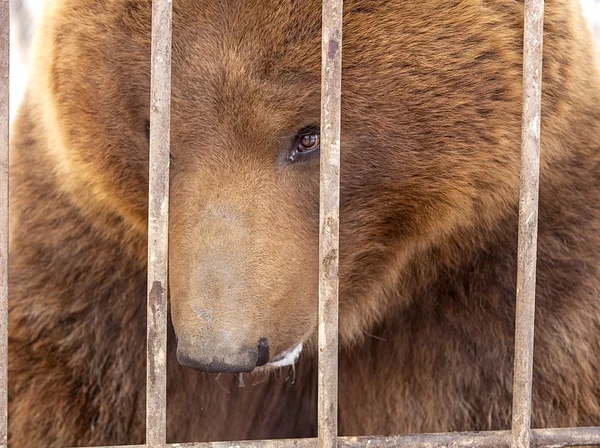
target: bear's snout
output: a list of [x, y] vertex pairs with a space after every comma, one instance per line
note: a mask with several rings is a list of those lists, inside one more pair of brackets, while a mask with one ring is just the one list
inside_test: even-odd
[[224, 345], [221, 340], [215, 344], [194, 344], [184, 340], [178, 340], [177, 355], [177, 360], [182, 366], [193, 369], [213, 373], [235, 373], [250, 372], [255, 368], [266, 364], [269, 360], [269, 350], [268, 341], [262, 337], [255, 346], [243, 346], [237, 347], [233, 344]]
[[173, 327], [178, 338], [177, 359], [185, 367], [208, 372], [247, 372], [264, 365], [275, 367], [292, 365], [298, 357], [301, 343], [307, 342], [316, 330], [317, 308], [315, 301], [317, 290], [316, 275], [307, 266], [317, 266], [317, 231], [310, 240], [300, 231], [293, 207], [286, 208], [292, 201], [282, 201], [270, 184], [259, 189], [256, 195], [250, 185], [240, 185], [245, 176], [241, 174], [231, 176], [232, 168], [223, 173], [217, 186], [203, 182], [212, 175], [202, 170], [191, 178], [179, 178], [180, 183], [189, 182], [182, 190], [203, 192], [191, 204], [189, 196], [174, 195], [172, 203], [169, 272], [169, 298]]

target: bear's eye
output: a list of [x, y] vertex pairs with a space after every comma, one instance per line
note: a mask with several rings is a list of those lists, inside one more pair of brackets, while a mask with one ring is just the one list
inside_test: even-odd
[[[291, 149], [291, 153], [289, 156], [289, 160], [293, 162], [310, 155], [311, 156], [317, 154], [320, 147], [320, 132], [318, 127], [313, 126], [309, 126], [300, 130], [294, 139]], [[312, 159], [314, 157], [308, 157], [306, 160]]]
[[320, 136], [317, 132], [312, 132], [312, 133], [301, 135], [298, 143], [297, 150], [298, 152], [303, 153], [313, 151], [319, 148], [320, 144]]

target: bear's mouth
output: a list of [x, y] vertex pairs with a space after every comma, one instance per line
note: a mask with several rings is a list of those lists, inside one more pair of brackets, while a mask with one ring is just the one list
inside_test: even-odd
[[301, 353], [304, 345], [300, 343], [290, 349], [279, 354], [272, 359], [267, 365], [271, 367], [283, 367], [293, 365], [297, 360]]

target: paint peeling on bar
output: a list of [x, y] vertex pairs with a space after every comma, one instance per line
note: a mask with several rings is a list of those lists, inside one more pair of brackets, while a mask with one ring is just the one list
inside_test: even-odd
[[172, 0], [154, 0], [152, 12], [152, 47], [150, 123], [149, 179], [148, 262], [147, 346], [146, 447], [163, 447], [166, 442], [166, 398], [167, 312], [168, 238], [170, 126], [171, 77], [172, 19]]
[[8, 162], [9, 140], [9, 65], [10, 23], [9, 0], [0, 0], [0, 447], [5, 447], [7, 443], [7, 418], [8, 404], [7, 391], [8, 333], [8, 202]]
[[[462, 448], [509, 448], [511, 441], [511, 431], [498, 431], [467, 432], [455, 433], [435, 433], [387, 436], [340, 437], [338, 447], [343, 448]], [[571, 446], [595, 446], [600, 445], [600, 427], [583, 427], [581, 428], [559, 428], [537, 429], [531, 431], [533, 445], [537, 448], [555, 448]], [[315, 437], [305, 439], [269, 440], [230, 442], [177, 443], [169, 444], [165, 448], [316, 448], [319, 442]], [[94, 447], [97, 448], [144, 448], [143, 445], [120, 447]]]
[[523, 87], [522, 100], [523, 104], [522, 127], [518, 251], [514, 373], [513, 385], [512, 448], [526, 448], [530, 446], [530, 438], [534, 329], [538, 214], [541, 102], [544, 4], [544, 0], [526, 0], [524, 7]]
[[340, 147], [341, 113], [342, 27], [343, 0], [323, 0], [322, 9], [322, 70], [321, 103], [320, 210], [319, 269], [319, 329], [318, 374], [318, 448], [333, 448], [337, 446], [338, 378], [338, 337], [339, 247]]

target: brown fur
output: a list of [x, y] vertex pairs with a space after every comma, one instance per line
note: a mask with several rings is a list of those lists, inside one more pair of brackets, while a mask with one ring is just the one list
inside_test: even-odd
[[[345, 6], [342, 146], [340, 432], [347, 435], [509, 428], [511, 405], [521, 94], [522, 2], [510, 0], [412, 1], [347, 1]], [[293, 135], [306, 125], [318, 124], [320, 103], [320, 1], [238, 0], [181, 0], [174, 2], [170, 302], [176, 334], [207, 360], [267, 337], [272, 356], [303, 340], [309, 346], [294, 369], [240, 376], [200, 373], [178, 366], [171, 333], [169, 355], [168, 435], [170, 442], [311, 436], [316, 432], [314, 347], [316, 318], [318, 191], [318, 158], [286, 162]], [[149, 108], [150, 6], [149, 0], [60, 0], [46, 13], [37, 48], [36, 69], [12, 136], [9, 368], [9, 442], [11, 447], [141, 443], [144, 437], [146, 228], [148, 155], [145, 128]], [[546, 1], [539, 244], [533, 426], [600, 425], [600, 269], [600, 77], [591, 37], [576, 0]]]

